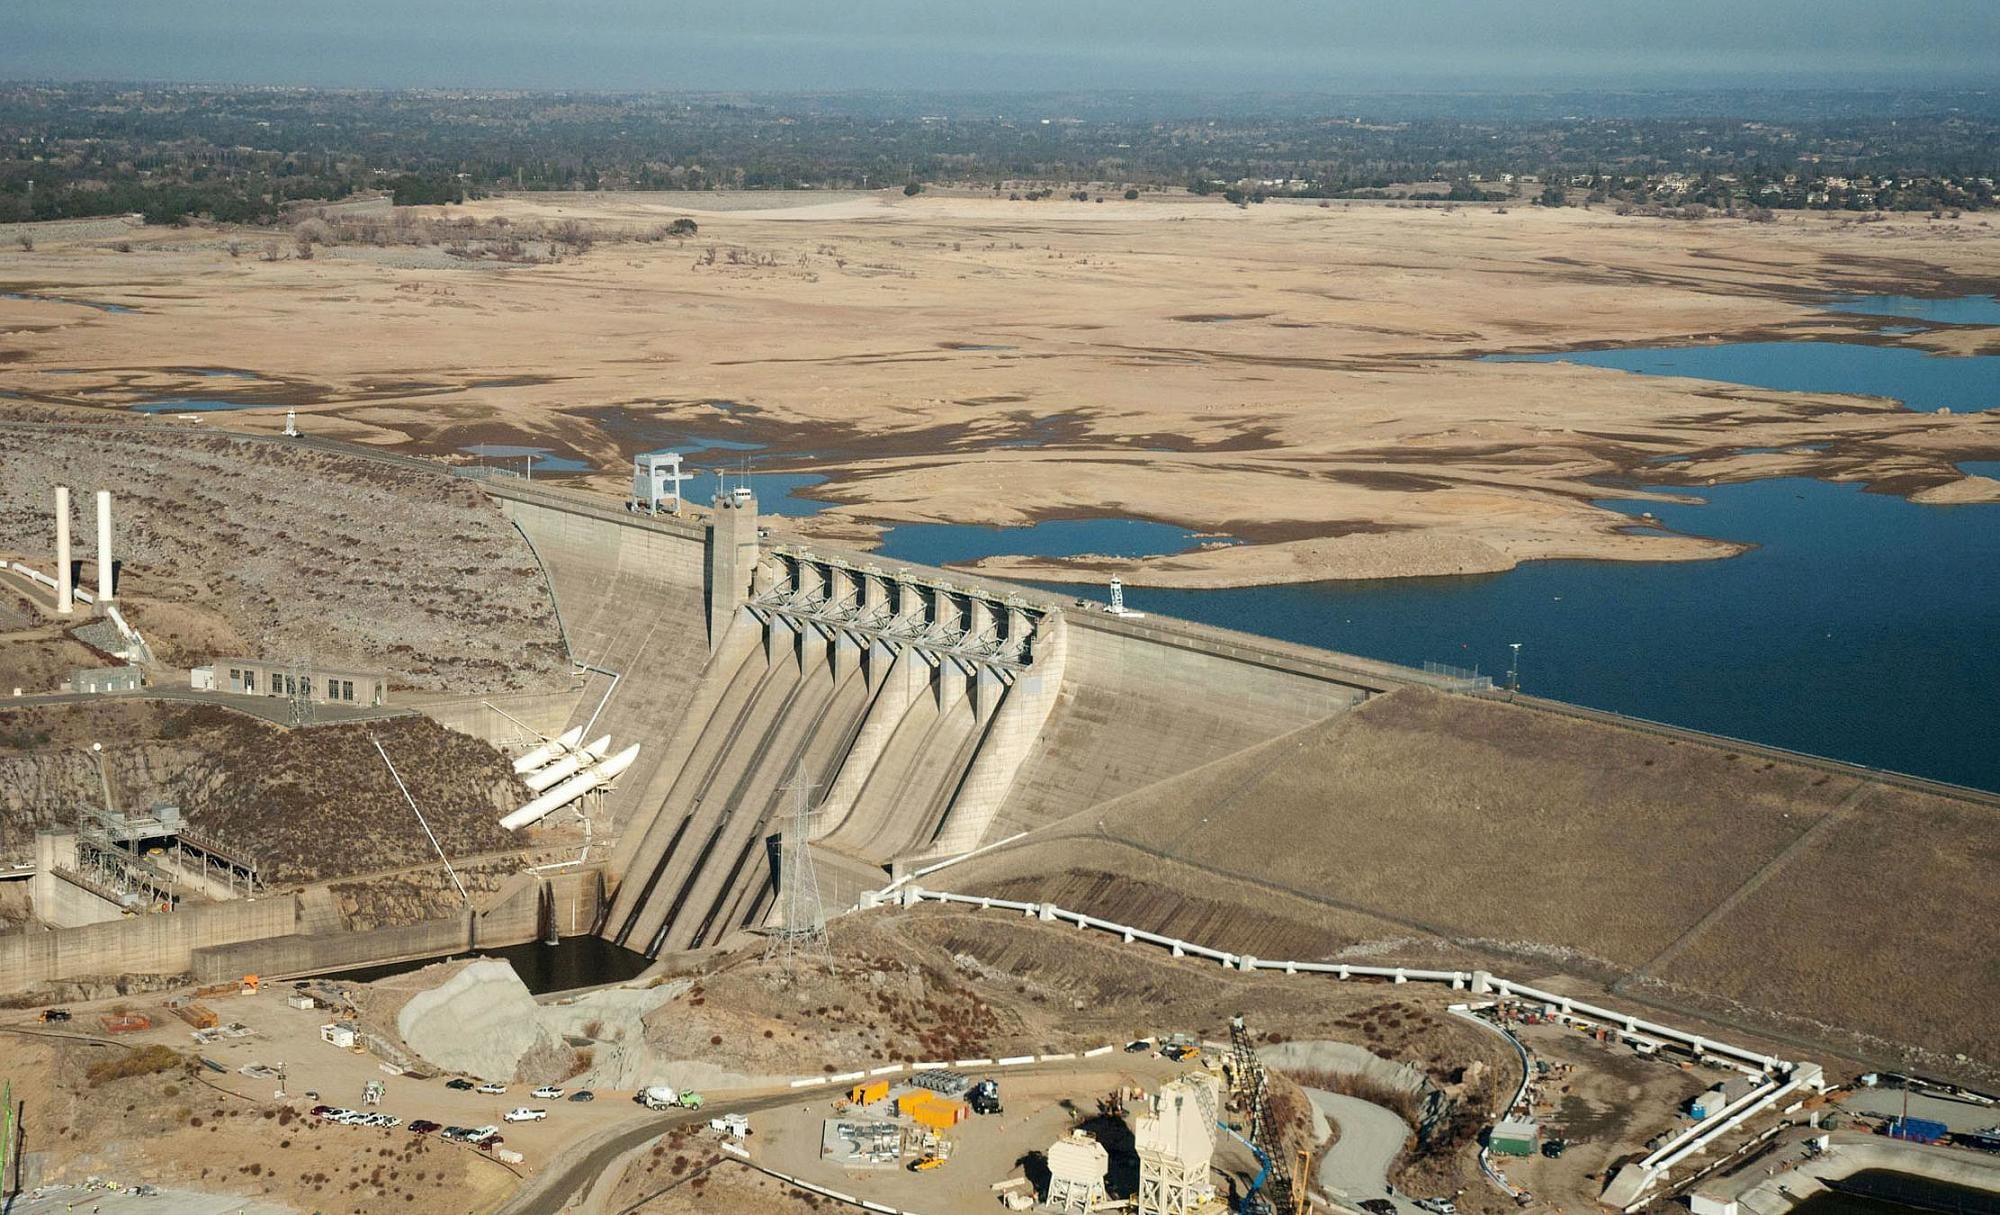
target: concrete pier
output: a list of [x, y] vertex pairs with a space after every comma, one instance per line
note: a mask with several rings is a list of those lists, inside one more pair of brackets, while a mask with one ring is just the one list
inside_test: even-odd
[[68, 486], [55, 486], [56, 566], [55, 575], [57, 583], [56, 612], [70, 615], [74, 610], [73, 577], [70, 525], [70, 492]]

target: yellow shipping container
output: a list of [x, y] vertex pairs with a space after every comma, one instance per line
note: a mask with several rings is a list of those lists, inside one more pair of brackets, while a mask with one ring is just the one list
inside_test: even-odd
[[931, 1095], [930, 1100], [917, 1102], [903, 1108], [902, 1112], [921, 1125], [935, 1131], [946, 1130], [967, 1119], [970, 1111], [964, 1102], [950, 1101]]
[[888, 1081], [882, 1080], [853, 1086], [849, 1093], [849, 1100], [856, 1104], [865, 1105], [872, 1104], [886, 1098], [889, 1087]]

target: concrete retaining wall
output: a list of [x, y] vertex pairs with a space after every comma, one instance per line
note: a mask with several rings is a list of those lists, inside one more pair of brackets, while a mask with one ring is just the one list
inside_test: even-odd
[[987, 838], [1039, 826], [1249, 747], [1351, 707], [1365, 694], [1361, 689], [1317, 677], [1111, 631], [1077, 613], [1067, 619], [1060, 693], [1031, 753], [1021, 765]]
[[[538, 939], [542, 880], [523, 873], [509, 880], [493, 905], [483, 912], [467, 912], [408, 925], [358, 932], [298, 933], [196, 949], [190, 966], [199, 981], [214, 981], [251, 973], [274, 978], [461, 952], [470, 946], [491, 947], [519, 944]], [[565, 937], [589, 932], [598, 914], [598, 873], [595, 869], [567, 872], [547, 878], [557, 932]]]
[[292, 934], [195, 950], [191, 968], [197, 981], [212, 982], [247, 974], [276, 978], [456, 952], [465, 948], [471, 935], [466, 915], [371, 931], [309, 935]]
[[192, 970], [194, 951], [250, 940], [282, 936], [296, 931], [298, 907], [291, 895], [223, 903], [72, 928], [0, 935], [0, 992], [19, 992], [51, 980], [98, 975], [133, 974], [175, 974]]
[[551, 693], [521, 693], [412, 703], [412, 707], [448, 728], [503, 748], [540, 742], [535, 736], [552, 737], [563, 732], [583, 693], [581, 686], [574, 690]]

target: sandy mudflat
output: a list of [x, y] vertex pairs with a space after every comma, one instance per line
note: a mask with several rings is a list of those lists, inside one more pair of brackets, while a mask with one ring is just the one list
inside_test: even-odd
[[1969, 476], [1959, 480], [1919, 491], [1911, 495], [1911, 501], [1929, 504], [1964, 504], [2000, 502], [2000, 480], [1983, 476]]
[[[124, 228], [131, 254], [92, 227], [50, 228], [31, 251], [0, 249], [0, 290], [46, 297], [0, 300], [0, 393], [109, 409], [159, 395], [242, 396], [273, 408], [206, 415], [201, 425], [276, 430], [290, 404], [311, 432], [435, 454], [475, 442], [532, 443], [605, 469], [588, 483], [619, 495], [633, 451], [716, 438], [761, 445], [755, 467], [823, 472], [833, 509], [803, 526], [832, 539], [865, 540], [878, 522], [1019, 523], [1057, 516], [1136, 515], [1246, 542], [1122, 567], [1133, 582], [1202, 585], [1489, 570], [1536, 558], [1684, 559], [1726, 555], [1734, 546], [1630, 529], [1631, 518], [1597, 506], [1615, 477], [1689, 485], [1782, 473], [1870, 481], [1910, 494], [1959, 481], [1954, 458], [2000, 458], [2000, 414], [1917, 415], [1881, 399], [1784, 393], [1562, 365], [1475, 363], [1482, 352], [1840, 334], [1939, 345], [1937, 336], [1875, 337], [1880, 320], [1817, 312], [1811, 300], [1853, 291], [1988, 291], [2000, 277], [2000, 241], [1987, 218], [1682, 223], [1579, 210], [1284, 205], [1238, 209], [1210, 199], [1074, 202], [830, 193], [825, 195], [538, 195], [451, 209], [523, 224], [579, 219], [609, 236], [692, 215], [702, 231], [686, 243], [609, 241], [550, 265], [462, 264], [438, 248], [324, 248], [313, 260], [261, 261], [266, 235], [247, 235], [232, 259], [221, 231]], [[1994, 329], [1950, 330], [1951, 350], [1991, 349]], [[1013, 574], [1078, 575], [1062, 562], [996, 561]]]

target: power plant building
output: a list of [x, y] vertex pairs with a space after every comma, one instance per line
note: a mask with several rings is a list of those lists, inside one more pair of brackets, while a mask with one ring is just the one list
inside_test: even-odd
[[317, 666], [298, 674], [289, 663], [247, 658], [217, 658], [210, 669], [213, 687], [218, 691], [244, 695], [286, 697], [302, 694], [315, 703], [339, 705], [379, 706], [387, 702], [388, 680], [385, 672]]

